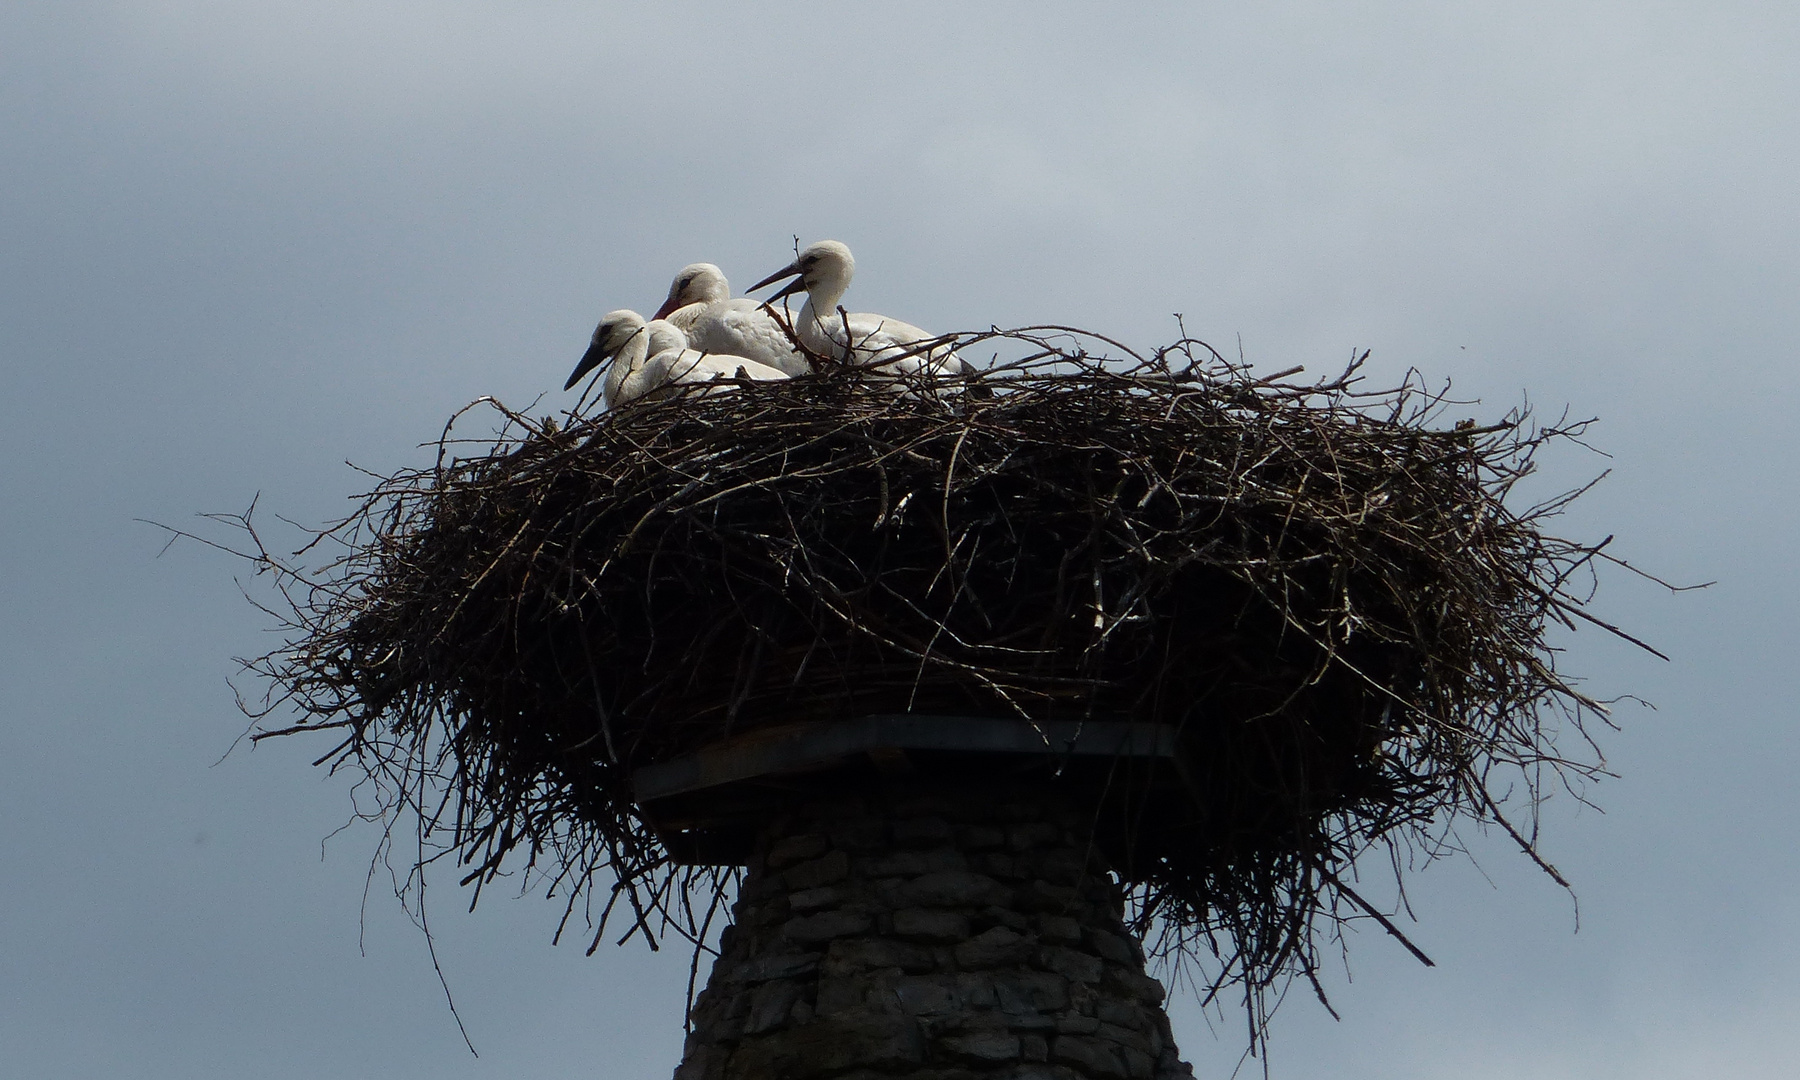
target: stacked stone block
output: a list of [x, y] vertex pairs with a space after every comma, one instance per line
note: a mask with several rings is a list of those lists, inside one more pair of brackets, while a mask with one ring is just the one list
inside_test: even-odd
[[678, 1080], [859, 1080], [878, 1077], [923, 1080], [1186, 1080], [1192, 1072], [1179, 1058], [1162, 1005], [1163, 987], [1146, 973], [1142, 948], [1123, 928], [1119, 888], [1091, 845], [1083, 814], [1047, 781], [1029, 786], [984, 783], [940, 790], [918, 782], [887, 781], [863, 791], [819, 797], [778, 817], [763, 831], [708, 985], [696, 1001]]

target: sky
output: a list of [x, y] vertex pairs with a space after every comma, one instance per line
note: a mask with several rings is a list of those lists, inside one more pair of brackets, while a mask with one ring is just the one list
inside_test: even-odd
[[[794, 239], [843, 239], [858, 255], [851, 304], [941, 331], [1055, 322], [1151, 347], [1187, 329], [1265, 370], [1331, 371], [1365, 347], [1378, 378], [1416, 368], [1492, 420], [1517, 404], [1600, 419], [1589, 440], [1544, 461], [1544, 493], [1612, 472], [1559, 523], [1671, 581], [1716, 585], [1678, 595], [1618, 572], [1604, 576], [1596, 610], [1667, 653], [1667, 663], [1586, 630], [1556, 640], [1589, 693], [1623, 701], [1602, 744], [1617, 779], [1545, 807], [1544, 853], [1574, 881], [1577, 903], [1496, 836], [1466, 835], [1474, 860], [1431, 866], [1411, 884], [1408, 934], [1438, 962], [1427, 970], [1380, 933], [1354, 933], [1327, 981], [1340, 1021], [1297, 993], [1275, 1017], [1268, 1065], [1279, 1078], [1776, 1078], [1800, 1060], [1795, 631], [1800, 387], [1800, 8], [1766, 2], [1172, 3], [435, 3], [11, 2], [0, 12], [0, 821], [0, 1052], [16, 1077], [511, 1078], [667, 1076], [679, 1059], [685, 956], [551, 943], [558, 907], [539, 898], [489, 894], [474, 913], [448, 876], [428, 889], [437, 955], [479, 1058], [465, 1048], [421, 936], [369, 866], [377, 834], [352, 826], [348, 783], [310, 767], [310, 744], [240, 745], [233, 662], [279, 644], [240, 565], [154, 528], [247, 508], [312, 523], [345, 513], [369, 470], [419, 464], [449, 413], [482, 394], [548, 412], [602, 312], [655, 307], [682, 264], [718, 262], [740, 288], [789, 261]], [[1176, 1037], [1201, 1077], [1229, 1077], [1244, 1048], [1241, 1018], [1176, 999]]]

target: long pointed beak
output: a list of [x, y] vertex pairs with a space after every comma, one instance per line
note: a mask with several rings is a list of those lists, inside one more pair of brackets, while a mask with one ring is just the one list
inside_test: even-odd
[[565, 384], [564, 391], [572, 389], [584, 376], [604, 362], [610, 354], [596, 339], [590, 346]]
[[769, 302], [799, 293], [806, 292], [807, 288], [803, 277], [796, 276], [785, 288], [769, 296]]
[[651, 321], [665, 318], [681, 306], [678, 296], [672, 296], [666, 300], [651, 318]]
[[749, 287], [746, 292], [754, 292], [784, 278], [801, 274], [801, 269], [796, 261]]

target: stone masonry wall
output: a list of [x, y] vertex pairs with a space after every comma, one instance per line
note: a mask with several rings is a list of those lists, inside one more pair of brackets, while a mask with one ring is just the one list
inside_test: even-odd
[[1162, 1005], [1163, 987], [1145, 973], [1142, 949], [1122, 928], [1119, 890], [1089, 846], [1082, 820], [1046, 780], [1034, 787], [1001, 785], [937, 791], [917, 783], [875, 782], [862, 792], [821, 797], [773, 822], [763, 833], [708, 984], [694, 1006], [691, 1033], [674, 1080], [990, 1080], [1187, 1080], [1193, 1074], [1177, 1053]]

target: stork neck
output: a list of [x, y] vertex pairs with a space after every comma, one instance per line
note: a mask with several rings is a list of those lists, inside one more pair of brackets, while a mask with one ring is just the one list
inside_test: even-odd
[[805, 348], [824, 356], [848, 361], [851, 346], [844, 329], [844, 320], [836, 310], [835, 301], [829, 306], [819, 306], [816, 302], [818, 298], [809, 292], [808, 299], [800, 312], [797, 334]]
[[682, 306], [663, 318], [665, 322], [673, 324], [685, 333], [691, 332], [693, 328], [701, 316], [715, 301], [709, 300], [703, 300]]
[[828, 315], [835, 313], [849, 284], [847, 280], [837, 280], [833, 278], [827, 278], [808, 290], [808, 306]]
[[650, 355], [656, 355], [668, 350], [683, 350], [689, 347], [688, 337], [682, 328], [668, 320], [654, 320], [646, 326], [647, 346]]
[[619, 397], [624, 381], [643, 366], [648, 356], [649, 341], [646, 329], [641, 327], [625, 344], [614, 357], [608, 369], [603, 385], [603, 393], [609, 408], [619, 401]]

